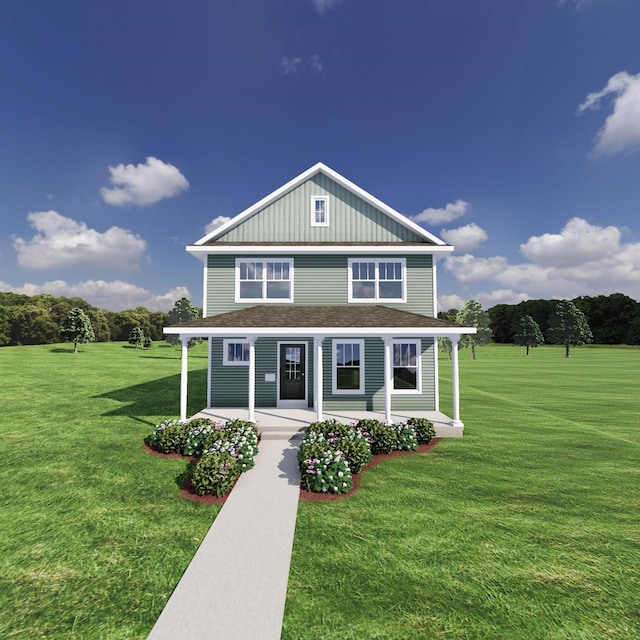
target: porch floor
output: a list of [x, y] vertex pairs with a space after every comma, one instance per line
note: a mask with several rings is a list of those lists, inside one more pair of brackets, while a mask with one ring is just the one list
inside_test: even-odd
[[[263, 438], [289, 438], [302, 431], [310, 423], [316, 421], [316, 411], [309, 408], [292, 409], [272, 408], [255, 408], [255, 420]], [[452, 419], [439, 411], [402, 411], [392, 413], [392, 422], [399, 422], [405, 421], [411, 417], [426, 418], [433, 422], [436, 432], [436, 437], [461, 437], [463, 433], [463, 426], [452, 426]], [[385, 412], [367, 411], [325, 410], [322, 415], [325, 420], [334, 419], [347, 424], [366, 418], [385, 421]], [[242, 407], [228, 408], [216, 408], [204, 408], [193, 416], [207, 418], [222, 422], [234, 419], [248, 420], [248, 410]]]

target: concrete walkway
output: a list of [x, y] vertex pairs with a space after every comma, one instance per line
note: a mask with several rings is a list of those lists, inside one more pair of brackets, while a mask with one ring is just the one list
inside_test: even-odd
[[262, 438], [255, 467], [240, 477], [170, 598], [148, 637], [152, 640], [172, 640], [239, 639], [280, 640], [297, 512], [300, 477], [297, 462], [298, 443], [294, 440]]

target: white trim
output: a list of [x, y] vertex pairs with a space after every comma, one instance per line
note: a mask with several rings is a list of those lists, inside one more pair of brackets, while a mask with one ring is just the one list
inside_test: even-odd
[[[392, 379], [391, 392], [392, 395], [418, 395], [422, 394], [422, 343], [421, 339], [393, 339], [391, 342], [391, 375]], [[393, 383], [394, 378], [393, 371], [395, 368], [395, 356], [394, 358], [395, 345], [412, 344], [416, 346], [416, 389], [398, 389], [394, 388]]]
[[320, 172], [324, 174], [343, 187], [352, 192], [374, 207], [379, 209], [394, 220], [410, 230], [420, 237], [441, 246], [445, 246], [444, 241], [438, 238], [416, 223], [328, 167], [321, 162], [319, 162], [240, 213], [223, 225], [196, 241], [195, 246], [200, 246], [220, 237], [253, 215]]
[[[364, 339], [340, 338], [332, 339], [332, 394], [337, 395], [365, 395], [365, 343]], [[336, 348], [338, 344], [358, 344], [360, 349], [359, 380], [359, 389], [339, 389], [337, 386], [337, 367]]]
[[208, 344], [208, 359], [207, 382], [207, 408], [211, 408], [212, 394], [212, 358], [213, 340], [212, 336], [207, 338]]
[[[277, 303], [294, 303], [294, 259], [289, 257], [282, 257], [265, 259], [264, 257], [246, 257], [242, 256], [235, 259], [235, 303]], [[266, 297], [268, 280], [266, 276], [267, 264], [276, 262], [287, 263], [289, 267], [289, 277], [288, 281], [282, 280], [282, 282], [289, 282], [289, 289], [290, 295], [286, 298], [270, 298]], [[240, 295], [240, 264], [254, 262], [262, 264], [263, 276], [261, 280], [254, 280], [262, 283], [262, 298], [242, 298]]]
[[[313, 227], [326, 227], [330, 226], [329, 215], [329, 196], [325, 195], [311, 195], [310, 216], [310, 225]], [[319, 223], [316, 219], [316, 202], [323, 201], [324, 203], [324, 221]]]
[[[347, 267], [348, 273], [348, 302], [357, 304], [360, 303], [406, 303], [407, 299], [407, 278], [406, 257], [394, 258], [392, 262], [401, 264], [402, 275], [401, 284], [401, 298], [383, 298], [379, 296], [380, 278], [380, 264], [388, 261], [377, 257], [364, 257], [349, 258]], [[352, 265], [355, 263], [361, 263], [363, 262], [373, 262], [375, 265], [375, 279], [373, 280], [375, 291], [375, 296], [371, 298], [353, 298], [353, 288]], [[397, 280], [393, 280], [390, 282], [397, 282]]]
[[[249, 359], [245, 360], [228, 360], [228, 345], [233, 344], [244, 344], [249, 345], [251, 341], [244, 339], [246, 340], [234, 339], [223, 339], [223, 366], [249, 366]], [[250, 352], [247, 352], [248, 357]]]
[[[308, 371], [309, 355], [308, 342], [305, 340], [292, 341], [288, 339], [283, 341], [277, 341], [277, 353], [276, 392], [276, 408], [308, 408]], [[304, 399], [288, 400], [280, 398], [280, 357], [281, 345], [299, 345], [303, 344], [305, 348], [305, 358], [304, 387], [305, 395]]]
[[202, 301], [203, 317], [207, 317], [207, 310], [208, 300], [207, 291], [208, 279], [207, 274], [208, 264], [208, 260], [204, 260], [203, 267], [203, 294]]
[[[317, 335], [323, 335], [327, 337], [377, 337], [381, 338], [388, 337], [400, 338], [405, 337], [446, 337], [459, 336], [465, 334], [475, 334], [477, 331], [475, 327], [462, 327], [458, 329], [453, 327], [433, 328], [407, 327], [377, 327], [373, 328], [353, 327], [337, 327], [333, 329], [325, 327], [227, 327], [203, 328], [189, 327], [188, 332], [189, 337], [207, 337], [211, 336], [224, 337], [245, 337], [249, 333], [262, 337], [307, 338]], [[163, 327], [163, 334], [180, 335], [186, 333], [182, 327]]]
[[323, 348], [324, 336], [314, 336], [314, 363], [315, 367], [314, 384], [314, 403], [316, 411], [316, 418], [319, 422], [323, 420], [323, 387], [324, 383], [323, 360]]

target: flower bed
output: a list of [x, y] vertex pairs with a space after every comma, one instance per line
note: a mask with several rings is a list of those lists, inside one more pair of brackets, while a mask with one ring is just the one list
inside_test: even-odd
[[400, 451], [416, 451], [421, 446], [428, 445], [435, 436], [434, 424], [425, 419], [412, 418], [403, 423], [389, 424], [369, 419], [348, 425], [332, 420], [311, 423], [307, 428], [298, 453], [298, 457], [301, 474], [301, 489], [312, 493], [335, 494], [345, 494], [353, 489], [353, 474], [358, 474], [374, 457]]
[[241, 420], [232, 420], [222, 424], [206, 418], [196, 418], [190, 421], [167, 420], [157, 425], [152, 433], [144, 441], [151, 449], [164, 454], [178, 454], [192, 458], [185, 475], [185, 482], [197, 496], [215, 496], [219, 498], [228, 494], [241, 473], [250, 469], [255, 465], [254, 458], [258, 451], [258, 431], [255, 423]]

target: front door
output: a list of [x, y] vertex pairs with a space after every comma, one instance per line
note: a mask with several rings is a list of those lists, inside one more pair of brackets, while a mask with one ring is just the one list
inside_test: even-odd
[[281, 343], [279, 346], [279, 399], [287, 404], [303, 406], [306, 399], [306, 381], [305, 377], [306, 363], [306, 344], [302, 343]]

